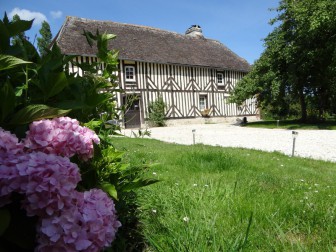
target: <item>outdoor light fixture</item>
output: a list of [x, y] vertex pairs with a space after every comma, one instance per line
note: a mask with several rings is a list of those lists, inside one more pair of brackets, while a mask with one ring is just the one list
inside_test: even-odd
[[295, 142], [298, 135], [298, 132], [296, 131], [292, 131], [293, 144], [292, 151], [292, 156], [294, 156], [295, 148]]
[[193, 136], [193, 143], [195, 146], [195, 135], [196, 129], [194, 129], [192, 130]]

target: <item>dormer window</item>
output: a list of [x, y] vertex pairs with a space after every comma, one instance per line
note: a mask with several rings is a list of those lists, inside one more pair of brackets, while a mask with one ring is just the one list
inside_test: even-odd
[[135, 74], [135, 67], [133, 66], [125, 66], [125, 81], [128, 82], [134, 82], [136, 81]]
[[220, 85], [224, 85], [224, 82], [223, 73], [217, 73], [217, 83], [220, 87]]

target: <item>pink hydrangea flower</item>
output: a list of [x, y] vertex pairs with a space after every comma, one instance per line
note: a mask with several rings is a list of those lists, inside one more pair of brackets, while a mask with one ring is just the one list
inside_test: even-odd
[[51, 215], [58, 211], [63, 209], [67, 205], [71, 204], [72, 194], [81, 178], [78, 166], [70, 161], [68, 158], [39, 152], [28, 153], [29, 159], [27, 163], [23, 163], [18, 165], [19, 172], [21, 177], [27, 177], [27, 184], [21, 187], [21, 192], [26, 195], [23, 205], [27, 212], [28, 216], [38, 215], [37, 216]]
[[26, 161], [26, 157], [22, 153], [20, 156], [16, 156], [11, 154], [8, 154], [8, 156], [2, 157], [0, 157], [0, 207], [4, 206], [10, 203], [11, 203], [10, 197], [13, 192], [17, 192], [20, 191], [20, 187], [24, 184], [26, 184], [26, 182], [24, 178], [22, 178], [16, 166], [18, 164]]
[[108, 247], [115, 238], [116, 231], [121, 225], [117, 218], [113, 201], [102, 191], [98, 189], [93, 189], [85, 193], [76, 192], [76, 203], [72, 207], [61, 212], [61, 214], [57, 216], [51, 216], [42, 220], [38, 229], [39, 236], [38, 243], [39, 241], [38, 251], [51, 251], [52, 248], [56, 251], [100, 251], [104, 248]]
[[99, 144], [99, 139], [95, 132], [85, 127], [80, 126], [77, 120], [66, 117], [61, 117], [50, 120], [46, 120], [36, 121], [31, 124], [25, 142], [26, 147], [32, 150], [38, 150], [50, 154], [63, 155], [61, 156], [71, 157], [77, 154], [85, 161], [93, 157], [93, 143]]
[[0, 129], [0, 164], [1, 164], [3, 160], [8, 158], [10, 156], [21, 154], [23, 151], [23, 144], [18, 142], [20, 141], [18, 139], [14, 134], [12, 134], [8, 131], [6, 131], [1, 128]]
[[20, 144], [18, 139], [15, 135], [10, 133], [9, 131], [5, 131], [4, 129], [0, 128], [0, 207], [1, 207], [11, 202], [10, 200], [10, 196], [12, 192], [17, 191], [21, 184], [21, 179], [17, 169], [13, 168], [19, 162], [19, 157], [24, 154], [23, 150], [24, 146], [21, 142]]
[[72, 194], [81, 178], [78, 166], [70, 161], [68, 158], [40, 152], [32, 152], [23, 154], [8, 161], [0, 167], [0, 196], [7, 199], [6, 203], [0, 205], [9, 204], [8, 197], [13, 191], [24, 195], [23, 206], [26, 210], [28, 216], [40, 216], [51, 215], [64, 208], [65, 205], [71, 204]]

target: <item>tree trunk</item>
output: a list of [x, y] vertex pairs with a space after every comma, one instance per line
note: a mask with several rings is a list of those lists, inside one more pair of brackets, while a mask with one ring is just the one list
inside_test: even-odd
[[307, 107], [305, 99], [305, 94], [304, 96], [303, 87], [299, 92], [299, 97], [301, 109], [301, 119], [299, 119], [303, 122], [306, 122], [307, 120]]
[[319, 120], [321, 120], [325, 119], [323, 116], [324, 112], [328, 111], [328, 110], [330, 107], [328, 100], [330, 99], [327, 99], [331, 96], [329, 92], [324, 88], [322, 86], [319, 91], [319, 101], [318, 105], [319, 113]]

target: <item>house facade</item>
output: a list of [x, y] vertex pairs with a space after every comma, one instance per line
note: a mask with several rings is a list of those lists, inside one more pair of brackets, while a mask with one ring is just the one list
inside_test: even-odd
[[[229, 92], [234, 88], [236, 83], [249, 71], [250, 67], [247, 61], [241, 58], [221, 43], [215, 40], [204, 38], [201, 28], [196, 25], [189, 28], [184, 35], [144, 26], [125, 24], [106, 21], [99, 21], [73, 17], [68, 17], [55, 39], [63, 54], [72, 55], [80, 55], [75, 58], [79, 62], [86, 62], [97, 61], [95, 48], [89, 46], [83, 34], [83, 29], [94, 33], [97, 29], [102, 33], [111, 33], [117, 36], [109, 45], [110, 49], [119, 49], [119, 85], [125, 92], [117, 95], [119, 105], [126, 103], [129, 96], [135, 98], [125, 116], [123, 124], [127, 128], [144, 126], [148, 117], [148, 107], [150, 103], [162, 97], [166, 105], [166, 117], [169, 123], [199, 122], [203, 120], [221, 121], [238, 117], [254, 117], [259, 113], [254, 99], [246, 100], [244, 104], [239, 106], [229, 102]], [[72, 72], [78, 71], [70, 65]]]

